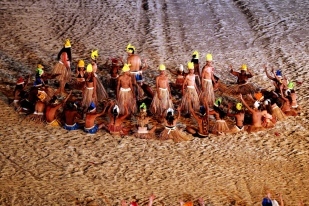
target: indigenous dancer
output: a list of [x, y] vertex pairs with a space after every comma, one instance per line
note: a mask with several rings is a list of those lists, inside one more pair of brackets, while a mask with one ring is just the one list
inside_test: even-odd
[[65, 84], [71, 80], [71, 71], [70, 62], [72, 61], [71, 50], [71, 45], [69, 40], [68, 38], [65, 42], [64, 48], [62, 48], [58, 54], [58, 62], [55, 66], [52, 71], [52, 74], [59, 74], [56, 78], [59, 82], [60, 86], [57, 92], [58, 93], [62, 94], [61, 95], [65, 94]]
[[86, 69], [85, 80], [85, 87], [83, 91], [82, 107], [83, 105], [84, 109], [87, 109], [89, 107], [92, 102], [96, 105], [97, 103], [96, 89], [97, 84], [96, 83], [97, 79], [95, 77], [93, 72], [92, 71], [92, 65], [90, 64], [88, 64]]
[[243, 64], [240, 69], [240, 72], [235, 72], [230, 64], [230, 73], [235, 76], [237, 77], [237, 85], [231, 87], [229, 93], [236, 95], [240, 94], [244, 95], [248, 95], [252, 100], [252, 96], [251, 94], [258, 90], [257, 89], [252, 83], [248, 83], [248, 79], [252, 78], [253, 76], [246, 64]]
[[169, 85], [168, 78], [165, 73], [165, 69], [166, 69], [165, 65], [161, 64], [159, 67], [160, 75], [156, 77], [156, 92], [150, 106], [150, 110], [153, 115], [158, 116], [161, 118], [163, 117], [164, 113], [165, 110], [169, 108], [173, 108], [173, 104], [171, 98], [170, 89]]
[[102, 102], [104, 100], [108, 99], [108, 95], [96, 72], [97, 72], [97, 65], [96, 61], [98, 56], [98, 50], [93, 50], [91, 53], [91, 57], [92, 63], [91, 61], [92, 67], [92, 71], [96, 79], [95, 84], [96, 82], [96, 91], [95, 89], [96, 95], [98, 102]]
[[249, 133], [262, 130], [263, 129], [262, 124], [262, 112], [260, 110], [260, 102], [256, 101], [254, 104], [254, 109], [250, 108], [243, 98], [242, 95], [243, 94], [240, 94], [240, 98], [243, 104], [249, 111], [252, 115], [252, 123], [249, 127], [248, 129], [248, 133]]
[[214, 103], [215, 99], [213, 87], [213, 83], [211, 82], [216, 82], [215, 78], [214, 77], [214, 69], [212, 65], [212, 56], [211, 54], [207, 54], [206, 57], [206, 65], [203, 67], [202, 72], [202, 77], [201, 75], [202, 81], [202, 90], [199, 97], [201, 103], [204, 105], [209, 104], [207, 105], [212, 106]]
[[129, 64], [125, 64], [122, 69], [123, 74], [118, 78], [117, 89], [117, 99], [118, 105], [120, 109], [120, 114], [124, 114], [125, 110], [124, 105], [127, 105], [129, 114], [134, 113], [136, 113], [137, 110], [136, 105], [136, 101], [135, 96], [133, 91], [132, 80], [132, 79], [129, 72], [130, 70], [130, 66]]
[[85, 68], [85, 64], [83, 60], [79, 60], [78, 62], [76, 72], [77, 70], [76, 86], [77, 89], [79, 90], [83, 90], [85, 86], [85, 71], [86, 73]]
[[197, 87], [200, 88], [201, 86], [201, 74], [199, 66], [199, 55], [198, 51], [194, 51], [192, 55], [192, 57], [191, 61], [194, 65], [194, 74], [196, 75], [196, 79], [195, 79]]
[[61, 126], [61, 123], [57, 118], [56, 112], [63, 106], [71, 95], [72, 91], [70, 91], [69, 96], [68, 94], [65, 100], [61, 103], [59, 103], [57, 97], [55, 96], [50, 100], [48, 105], [46, 107], [46, 111], [45, 115], [46, 117], [46, 121], [47, 125], [55, 127], [57, 127]]
[[229, 112], [231, 107], [231, 106], [230, 102], [228, 105], [227, 116], [231, 117], [235, 117], [236, 122], [235, 126], [228, 131], [228, 133], [233, 133], [231, 134], [237, 133], [243, 131], [244, 131], [244, 122], [245, 114], [242, 103], [238, 102], [237, 102], [235, 106], [236, 112], [237, 113], [233, 113], [233, 114]]
[[119, 70], [121, 69], [119, 65], [119, 60], [117, 59], [111, 59], [112, 63], [111, 69], [110, 70], [110, 74], [109, 85], [110, 89], [115, 91], [117, 87], [117, 83], [119, 75]]
[[127, 64], [130, 64], [130, 71], [132, 80], [132, 84], [135, 90], [135, 95], [139, 101], [140, 100], [143, 99], [145, 94], [152, 98], [153, 98], [154, 95], [152, 91], [148, 85], [144, 83], [144, 80], [142, 74], [148, 67], [146, 60], [143, 66], [140, 57], [136, 54], [135, 53], [135, 47], [130, 44], [129, 44], [126, 49], [128, 55], [127, 60]]
[[262, 126], [265, 128], [273, 128], [275, 126], [276, 120], [271, 114], [272, 114], [272, 109], [270, 104], [270, 100], [265, 100], [262, 109], [263, 107], [262, 112]]
[[222, 98], [220, 97], [216, 99], [212, 110], [209, 111], [209, 115], [214, 115], [216, 120], [216, 121], [211, 131], [212, 131], [213, 134], [215, 134], [219, 135], [227, 133], [229, 130], [229, 128], [226, 122], [223, 118], [225, 117], [225, 113], [220, 109], [222, 101]]
[[293, 82], [289, 82], [288, 85], [288, 90], [290, 90], [290, 95], [292, 100], [291, 105], [292, 108], [296, 110], [300, 109], [300, 108], [297, 102], [297, 95], [294, 88], [294, 84]]
[[38, 99], [35, 105], [35, 108], [33, 114], [29, 115], [26, 119], [32, 120], [33, 121], [37, 123], [44, 123], [45, 119], [45, 107], [46, 109], [45, 99], [47, 95], [44, 91], [40, 91], [39, 89], [37, 96], [37, 100]]
[[128, 105], [126, 104], [124, 105], [124, 109], [125, 111], [123, 115], [120, 115], [119, 106], [114, 103], [109, 102], [111, 103], [110, 108], [108, 113], [109, 121], [109, 122], [106, 128], [106, 126], [103, 127], [111, 134], [116, 135], [126, 135], [129, 133], [130, 129], [131, 128], [127, 128], [123, 127], [123, 123], [124, 121], [130, 114], [128, 111]]
[[[162, 140], [167, 140], [171, 139], [175, 142], [178, 142], [192, 140], [193, 138], [177, 128], [176, 124], [180, 116], [180, 107], [177, 108], [178, 113], [176, 117], [174, 115], [174, 110], [171, 108], [168, 109], [164, 120], [165, 128], [161, 133], [159, 139]], [[194, 74], [192, 71], [192, 75], [194, 75]], [[194, 71], [193, 69], [191, 70]]]
[[291, 105], [293, 101], [291, 95], [290, 91], [287, 90], [286, 95], [284, 95], [282, 90], [284, 89], [282, 87], [281, 89], [281, 97], [284, 101], [282, 106], [281, 107], [282, 112], [287, 116], [296, 116], [298, 115], [294, 108], [293, 109]]
[[194, 137], [203, 138], [205, 138], [209, 136], [209, 109], [207, 103], [204, 108], [204, 106], [199, 107], [201, 108], [200, 109], [199, 115], [196, 115], [195, 111], [193, 110], [191, 104], [190, 107], [190, 111], [192, 115], [195, 119], [197, 121], [198, 127], [196, 128], [189, 126], [186, 127], [186, 129], [189, 133], [193, 134]]
[[13, 95], [14, 95], [13, 105], [14, 105], [15, 110], [19, 111], [21, 96], [22, 91], [24, 91], [24, 89], [27, 85], [29, 81], [30, 77], [29, 75], [26, 81], [26, 83], [23, 78], [24, 77], [21, 77], [17, 80], [16, 85], [14, 89]]
[[76, 130], [80, 128], [80, 126], [77, 122], [76, 123], [77, 119], [82, 119], [82, 115], [80, 115], [77, 109], [77, 107], [76, 103], [72, 102], [67, 102], [67, 103], [64, 109], [65, 123], [63, 127], [65, 129], [69, 131]]
[[[183, 96], [181, 104], [181, 110], [184, 114], [189, 115], [190, 115], [190, 103], [194, 111], [199, 111], [200, 104], [199, 103], [199, 98], [197, 92], [197, 88], [195, 83], [195, 79], [196, 77], [194, 73], [194, 66], [192, 62], [189, 62], [188, 65], [189, 73], [186, 77], [184, 82], [182, 90]], [[186, 91], [185, 89], [186, 87]]]
[[149, 131], [147, 127], [147, 126], [149, 123], [150, 117], [147, 117], [147, 108], [145, 103], [142, 103], [140, 106], [140, 114], [137, 119], [137, 123], [138, 129], [136, 133], [135, 132], [135, 137], [143, 139], [156, 139], [154, 131], [155, 133], [156, 126], [153, 126]]
[[100, 129], [104, 126], [104, 123], [99, 124], [95, 124], [95, 121], [97, 117], [102, 116], [105, 112], [105, 108], [101, 113], [97, 113], [96, 111], [96, 107], [94, 103], [92, 102], [88, 108], [85, 119], [85, 123], [84, 130], [86, 133], [95, 134]]

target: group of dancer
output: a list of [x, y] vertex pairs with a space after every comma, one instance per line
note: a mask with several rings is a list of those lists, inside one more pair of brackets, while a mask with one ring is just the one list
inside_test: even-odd
[[[206, 64], [200, 67], [198, 51], [194, 51], [191, 59], [187, 64], [187, 74], [182, 64], [176, 71], [169, 70], [172, 74], [176, 74], [176, 82], [170, 82], [167, 73], [167, 68], [163, 63], [158, 66], [158, 75], [155, 79], [155, 88], [153, 89], [145, 82], [144, 74], [148, 67], [147, 62], [141, 60], [134, 46], [130, 44], [126, 47], [127, 57], [126, 63], [118, 59], [112, 59], [109, 71], [110, 75], [108, 83], [103, 85], [97, 63], [97, 59], [99, 55], [98, 50], [91, 51], [88, 65], [83, 59], [78, 60], [75, 69], [75, 75], [73, 72], [70, 40], [66, 40], [64, 46], [58, 54], [58, 61], [50, 73], [44, 71], [44, 67], [41, 63], [37, 66], [34, 83], [29, 88], [30, 78], [19, 77], [14, 92], [14, 99], [13, 104], [20, 114], [24, 114], [33, 121], [42, 122], [52, 126], [61, 126], [65, 129], [70, 130], [82, 129], [88, 133], [95, 133], [102, 128], [111, 133], [123, 135], [134, 132], [136, 137], [148, 139], [153, 138], [164, 140], [171, 139], [176, 142], [191, 140], [195, 137], [203, 138], [208, 137], [210, 133], [219, 135], [244, 131], [252, 132], [273, 127], [277, 121], [285, 120], [287, 116], [297, 116], [299, 108], [293, 82], [288, 80], [280, 70], [271, 69], [271, 73], [264, 67], [267, 76], [274, 84], [274, 90], [266, 90], [249, 81], [254, 75], [250, 69], [244, 63], [237, 72], [230, 66], [229, 73], [237, 77], [237, 82], [233, 85], [224, 84], [215, 74], [212, 54], [208, 53], [206, 57]], [[185, 118], [193, 117], [194, 121], [182, 128], [178, 128], [181, 115]], [[124, 126], [124, 121], [137, 117], [136, 129], [129, 128]], [[160, 131], [159, 138], [155, 134], [158, 128], [154, 124], [150, 125], [151, 121], [163, 123], [164, 129]], [[235, 117], [235, 124], [230, 128], [226, 121], [230, 117]], [[58, 89], [49, 84], [54, 78], [59, 84]], [[98, 116], [108, 117], [106, 122], [98, 123]], [[71, 91], [67, 93], [66, 85], [71, 85]], [[173, 98], [174, 94], [180, 97], [180, 102]], [[113, 93], [108, 94], [107, 89]], [[145, 98], [152, 101], [147, 102]]]

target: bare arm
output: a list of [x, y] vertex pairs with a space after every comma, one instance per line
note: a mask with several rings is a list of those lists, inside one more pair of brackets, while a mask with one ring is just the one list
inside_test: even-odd
[[149, 202], [148, 206], [152, 206], [155, 198], [155, 196], [153, 193], [149, 198]]
[[245, 107], [252, 113], [254, 113], [254, 110], [248, 106], [248, 105], [244, 100], [242, 96], [242, 94], [240, 94], [240, 98]]
[[233, 75], [238, 77], [238, 75], [239, 73], [234, 71], [232, 67], [232, 65], [229, 66], [230, 70], [230, 73]]
[[267, 70], [267, 68], [265, 64], [264, 66], [264, 70], [266, 74], [266, 75], [269, 79], [273, 80], [276, 78], [273, 78]]
[[186, 85], [188, 80], [187, 81], [188, 76], [186, 76], [185, 80], [182, 86], [182, 93], [184, 96], [184, 89]]

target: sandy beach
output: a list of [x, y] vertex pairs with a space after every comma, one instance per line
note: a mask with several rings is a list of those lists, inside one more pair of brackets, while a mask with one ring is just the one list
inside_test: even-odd
[[[0, 107], [0, 205], [119, 205], [122, 199], [129, 201], [137, 198], [140, 206], [147, 205], [148, 196], [153, 192], [156, 196], [154, 205], [179, 205], [179, 199], [195, 201], [195, 206], [199, 197], [203, 197], [208, 206], [259, 206], [266, 190], [271, 189], [275, 195], [281, 193], [287, 206], [298, 205], [299, 200], [303, 200], [305, 205], [309, 205], [309, 116], [307, 103], [309, 95], [308, 78], [309, 44], [309, 0], [261, 0], [255, 1], [233, 0], [211, 1], [201, 0], [147, 0], [91, 1], [73, 0], [64, 2], [59, 0], [16, 1], [2, 0], [0, 4]], [[51, 71], [56, 62], [57, 55], [67, 37], [71, 40], [72, 47], [73, 67], [82, 58], [89, 64], [91, 49], [99, 49], [98, 67], [104, 84], [108, 73], [106, 66], [109, 58], [119, 57], [126, 59], [125, 49], [128, 43], [134, 44], [140, 57], [148, 62], [149, 68], [144, 74], [149, 85], [154, 86], [158, 65], [164, 63], [169, 70], [174, 70], [181, 64], [186, 65], [195, 49], [199, 51], [201, 65], [205, 65], [205, 57], [208, 52], [213, 54], [215, 73], [227, 86], [237, 79], [229, 73], [228, 66], [232, 64], [235, 69], [246, 63], [255, 75], [250, 81], [266, 89], [273, 89], [271, 81], [266, 77], [263, 66], [280, 68], [286, 77], [294, 82], [301, 111], [298, 117], [289, 117], [285, 122], [277, 122], [274, 128], [250, 134], [246, 132], [233, 135], [211, 136], [206, 139], [195, 139], [189, 142], [175, 143], [171, 141], [145, 140], [129, 136], [113, 136], [103, 130], [94, 135], [85, 134], [82, 130], [72, 131], [41, 125], [25, 120], [25, 116], [17, 114], [9, 104], [13, 97], [13, 91], [18, 77], [31, 74], [33, 79], [37, 63], [43, 64], [47, 72]], [[168, 73], [173, 82], [176, 75]]]

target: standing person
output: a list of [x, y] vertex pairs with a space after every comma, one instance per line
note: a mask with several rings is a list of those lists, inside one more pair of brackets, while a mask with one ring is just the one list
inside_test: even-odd
[[93, 50], [91, 53], [91, 59], [92, 71], [94, 75], [94, 78], [96, 78], [96, 91], [95, 89], [96, 95], [98, 102], [102, 102], [104, 100], [108, 99], [108, 95], [97, 73], [98, 68], [97, 67], [98, 50]]
[[231, 103], [228, 104], [227, 115], [227, 116], [231, 117], [235, 117], [236, 123], [234, 127], [230, 129], [228, 133], [233, 133], [231, 134], [237, 133], [243, 131], [244, 131], [244, 122], [245, 114], [242, 103], [238, 102], [237, 102], [235, 106], [236, 112], [237, 113], [233, 113], [235, 114], [230, 113]]
[[148, 67], [146, 60], [143, 66], [142, 62], [139, 56], [140, 55], [135, 54], [135, 47], [130, 44], [129, 44], [126, 49], [128, 55], [127, 60], [127, 64], [130, 64], [130, 71], [132, 80], [132, 84], [134, 89], [135, 95], [139, 101], [140, 100], [143, 99], [144, 95], [145, 94], [151, 97], [151, 99], [154, 95], [152, 91], [148, 85], [144, 83], [144, 79], [142, 74]]
[[124, 114], [125, 110], [124, 105], [127, 105], [128, 107], [129, 114], [134, 113], [136, 113], [137, 110], [136, 105], [136, 101], [132, 83], [132, 79], [129, 72], [130, 70], [130, 66], [129, 64], [125, 64], [122, 69], [123, 74], [118, 78], [117, 89], [117, 93], [116, 93], [118, 105], [120, 109], [120, 114]]
[[200, 88], [201, 86], [201, 74], [199, 64], [199, 55], [198, 51], [194, 51], [192, 55], [192, 57], [191, 61], [194, 65], [194, 74], [196, 75], [196, 79], [195, 79], [197, 87]]
[[189, 73], [186, 77], [182, 88], [182, 92], [183, 96], [181, 104], [181, 110], [184, 114], [189, 115], [190, 115], [190, 103], [194, 111], [199, 111], [200, 104], [199, 103], [199, 99], [197, 91], [197, 87], [195, 81], [196, 75], [195, 77], [194, 70], [194, 66], [192, 62], [189, 62], [188, 65]]
[[175, 142], [178, 142], [191, 140], [194, 139], [182, 131], [177, 128], [176, 124], [180, 116], [180, 107], [177, 108], [178, 113], [176, 117], [175, 118], [174, 111], [172, 108], [167, 109], [166, 116], [164, 120], [165, 129], [161, 132], [159, 139], [162, 140], [167, 140], [171, 139]]
[[199, 96], [200, 102], [204, 105], [209, 104], [207, 105], [211, 106], [214, 104], [215, 100], [213, 85], [212, 81], [213, 82], [217, 82], [216, 81], [214, 77], [214, 71], [212, 59], [212, 55], [211, 54], [207, 54], [206, 57], [206, 63], [202, 70], [201, 78], [202, 80], [202, 87], [201, 92]]
[[61, 126], [61, 122], [56, 118], [56, 113], [66, 102], [71, 95], [72, 91], [70, 91], [69, 96], [68, 94], [65, 100], [61, 103], [59, 103], [57, 97], [55, 96], [51, 99], [46, 107], [46, 111], [45, 113], [47, 126], [48, 125], [55, 127]]
[[240, 98], [243, 104], [249, 111], [252, 115], [252, 122], [248, 129], [248, 131], [249, 133], [257, 131], [262, 130], [262, 112], [260, 110], [260, 104], [257, 100], [254, 104], [254, 108], [253, 109], [249, 107], [247, 103], [245, 101], [242, 96], [242, 94], [240, 94]]
[[196, 115], [195, 111], [193, 110], [191, 104], [190, 107], [190, 112], [197, 122], [198, 126], [198, 128], [194, 128], [190, 126], [187, 126], [186, 129], [189, 133], [193, 134], [193, 136], [201, 138], [205, 138], [209, 136], [209, 109], [207, 103], [204, 108], [204, 106], [200, 106], [200, 110], [199, 114], [201, 115]]
[[64, 95], [65, 93], [65, 84], [71, 80], [71, 69], [70, 62], [72, 61], [71, 48], [70, 40], [68, 38], [65, 42], [64, 46], [60, 51], [58, 54], [57, 58], [58, 62], [55, 66], [52, 71], [52, 74], [59, 74], [56, 78], [59, 82], [59, 88], [57, 92], [58, 93], [61, 95]]
[[163, 114], [165, 110], [167, 110], [169, 108], [173, 108], [173, 104], [171, 98], [171, 94], [168, 79], [167, 75], [165, 73], [165, 69], [166, 69], [165, 65], [161, 64], [159, 67], [160, 74], [156, 78], [156, 92], [150, 106], [150, 110], [152, 114], [160, 117], [161, 118], [162, 118], [164, 114]]
[[86, 69], [85, 78], [85, 86], [83, 92], [82, 106], [86, 109], [89, 107], [92, 102], [96, 105], [97, 105], [96, 87], [97, 85], [96, 83], [97, 79], [96, 79], [92, 70], [92, 65], [90, 64], [88, 64]]
[[80, 125], [75, 121], [78, 119], [82, 119], [82, 115], [78, 113], [77, 106], [74, 102], [67, 102], [67, 103], [64, 109], [65, 123], [63, 127], [65, 129], [69, 131], [76, 130], [80, 128]]
[[83, 90], [85, 86], [85, 72], [86, 74], [85, 67], [85, 62], [83, 60], [79, 60], [77, 66], [76, 73], [77, 71], [76, 85], [76, 89], [81, 90]]
[[237, 85], [230, 88], [230, 93], [238, 95], [238, 94], [247, 95], [252, 99], [253, 99], [251, 94], [258, 90], [257, 89], [252, 83], [248, 83], [248, 80], [253, 77], [253, 75], [251, 71], [249, 69], [246, 64], [243, 64], [240, 69], [240, 72], [235, 72], [230, 64], [230, 73], [235, 76], [237, 77]]

